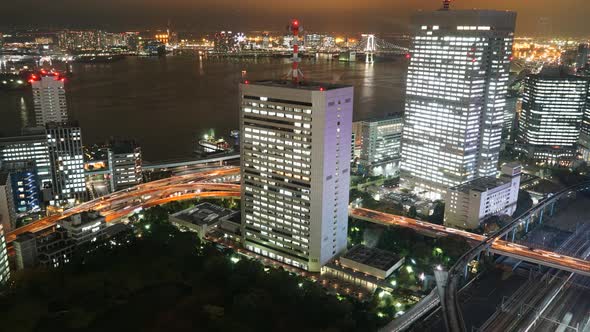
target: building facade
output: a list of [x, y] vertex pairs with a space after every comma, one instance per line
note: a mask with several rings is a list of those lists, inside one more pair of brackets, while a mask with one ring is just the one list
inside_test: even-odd
[[60, 125], [48, 124], [46, 130], [50, 160], [53, 171], [52, 178], [54, 200], [60, 204], [67, 202], [72, 203], [79, 199], [84, 199], [86, 195], [81, 131], [80, 127], [72, 125]]
[[585, 68], [590, 62], [590, 44], [580, 44], [578, 48], [578, 51], [576, 59], [576, 67], [579, 68]]
[[421, 188], [429, 192], [444, 193], [446, 189], [482, 176], [495, 176], [497, 169], [505, 110], [516, 13], [504, 11], [476, 10], [439, 10], [441, 11], [419, 13], [413, 18], [414, 34], [412, 41], [407, 79], [404, 126], [402, 140], [402, 177], [409, 186]]
[[9, 174], [9, 179], [12, 190], [14, 207], [17, 217], [24, 216], [35, 212], [39, 212], [42, 206], [42, 196], [41, 189], [39, 186], [40, 183], [34, 161], [28, 161], [26, 162], [6, 162], [2, 163], [0, 168]]
[[308, 82], [274, 81], [262, 81], [241, 85], [241, 171], [242, 234], [244, 246], [254, 252], [305, 270], [319, 272], [321, 267], [347, 247], [348, 207], [352, 127], [353, 87]]
[[30, 214], [36, 212], [40, 212], [41, 206], [40, 198], [41, 194], [38, 184], [39, 182], [34, 168], [34, 164], [31, 160], [30, 162], [22, 162], [0, 163], [0, 223], [4, 225], [4, 230], [11, 231], [17, 227], [17, 220]]
[[360, 162], [363, 166], [367, 167], [372, 175], [397, 176], [399, 172], [399, 165], [401, 157], [401, 142], [403, 123], [403, 119], [400, 114], [399, 116], [390, 116], [384, 119], [361, 121], [360, 128], [361, 133], [360, 136], [361, 149], [360, 156]]
[[16, 212], [14, 206], [13, 194], [12, 189], [9, 173], [4, 172], [0, 172], [0, 223], [5, 230], [9, 231], [13, 229], [15, 225], [16, 221]]
[[10, 272], [9, 265], [7, 248], [5, 240], [4, 231], [2, 226], [0, 223], [0, 285], [5, 284], [8, 280], [10, 276]]
[[47, 137], [43, 134], [37, 135], [30, 135], [15, 137], [0, 138], [0, 162], [4, 163], [33, 161], [39, 181], [40, 188], [50, 187], [52, 182], [52, 171], [49, 153], [48, 142]]
[[502, 174], [499, 178], [491, 177], [484, 177], [478, 178], [458, 186], [452, 187], [448, 190], [445, 200], [445, 213], [444, 222], [446, 226], [454, 227], [464, 229], [477, 229], [486, 218], [495, 215], [512, 215], [516, 210], [519, 190], [520, 188], [521, 166], [516, 164], [507, 164], [502, 167]]
[[[582, 120], [580, 136], [578, 147], [578, 151], [582, 158], [586, 163], [590, 163], [590, 82], [588, 86], [586, 105], [584, 110], [584, 114]], [[590, 75], [585, 76], [590, 79]]]
[[19, 270], [38, 266], [51, 267], [59, 267], [69, 263], [75, 253], [83, 254], [105, 245], [117, 245], [115, 237], [131, 229], [123, 223], [107, 224], [104, 217], [94, 211], [87, 211], [59, 221], [57, 229], [53, 233], [39, 236], [29, 232], [18, 235], [14, 243], [16, 267]]
[[566, 74], [559, 68], [550, 68], [535, 75], [530, 75], [525, 79], [522, 110], [519, 122], [519, 128], [517, 149], [525, 154], [529, 158], [539, 162], [545, 162], [549, 164], [570, 164], [576, 156], [582, 123], [587, 106], [589, 83], [587, 78]]
[[116, 191], [140, 184], [142, 181], [142, 155], [141, 148], [131, 141], [115, 141], [110, 143], [110, 146], [108, 152], [108, 160], [109, 170], [111, 174], [110, 181], [111, 191]]
[[39, 76], [33, 75], [34, 79], [31, 80], [36, 121], [37, 126], [44, 126], [50, 122], [59, 123], [66, 122], [68, 118], [67, 111], [66, 97], [65, 93], [64, 84], [65, 79], [60, 77], [58, 74], [44, 75]]
[[67, 231], [68, 237], [77, 245], [88, 242], [95, 242], [104, 232], [104, 231], [108, 226], [106, 222], [105, 217], [101, 216], [99, 212], [93, 211], [89, 211], [80, 213], [59, 221], [59, 226]]

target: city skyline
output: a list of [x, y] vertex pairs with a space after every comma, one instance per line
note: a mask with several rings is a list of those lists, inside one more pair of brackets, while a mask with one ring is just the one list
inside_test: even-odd
[[[556, 5], [548, 0], [472, 0], [339, 0], [284, 2], [265, 0], [168, 0], [87, 0], [83, 6], [73, 0], [55, 0], [50, 6], [38, 0], [6, 5], [14, 22], [0, 28], [0, 304], [0, 320], [5, 331], [78, 330], [105, 331], [255, 331], [426, 332], [590, 330], [590, 220], [586, 211], [590, 200], [590, 38], [584, 15], [590, 8], [587, 0], [563, 0]], [[518, 36], [518, 27], [535, 32], [536, 36]], [[566, 38], [543, 38], [561, 32]]]
[[[164, 28], [170, 19], [178, 30], [205, 32], [227, 29], [248, 31], [259, 30], [280, 31], [286, 20], [296, 16], [305, 21], [305, 28], [309, 31], [333, 31], [348, 33], [369, 31], [378, 33], [391, 32], [409, 32], [408, 25], [410, 16], [417, 10], [431, 11], [441, 7], [441, 1], [437, 0], [399, 1], [368, 0], [362, 3], [334, 0], [319, 2], [305, 0], [293, 3], [286, 2], [280, 5], [268, 0], [237, 2], [227, 0], [215, 1], [207, 0], [194, 3], [184, 0], [173, 0], [168, 2], [127, 0], [119, 1], [110, 0], [86, 2], [82, 5], [72, 1], [64, 0], [53, 2], [52, 7], [44, 9], [44, 15], [14, 16], [13, 12], [35, 12], [43, 4], [38, 0], [27, 2], [13, 2], [6, 5], [0, 16], [3, 27], [34, 25], [51, 27], [98, 28], [117, 30], [148, 28]], [[534, 8], [526, 1], [501, 0], [495, 1], [473, 0], [456, 0], [452, 2], [452, 9], [488, 9], [516, 11], [519, 15], [516, 33], [521, 35], [588, 36], [590, 32], [590, 27], [584, 24], [584, 13], [590, 11], [590, 2], [582, 0], [563, 0], [556, 6], [549, 0], [536, 0]]]

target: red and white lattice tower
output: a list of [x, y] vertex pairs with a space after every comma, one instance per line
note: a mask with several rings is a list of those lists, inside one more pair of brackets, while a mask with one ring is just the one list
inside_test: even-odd
[[449, 10], [450, 8], [451, 0], [443, 0], [443, 5], [442, 9], [445, 10]]
[[288, 75], [291, 80], [296, 83], [303, 79], [303, 74], [299, 68], [300, 59], [299, 56], [299, 35], [303, 30], [298, 20], [294, 18], [289, 26], [289, 30], [293, 36], [293, 48], [292, 67]]

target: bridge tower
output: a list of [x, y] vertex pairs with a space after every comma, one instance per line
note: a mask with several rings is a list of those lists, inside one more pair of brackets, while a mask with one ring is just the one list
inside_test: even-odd
[[374, 63], [374, 54], [376, 50], [375, 34], [366, 34], [362, 35], [362, 36], [364, 40], [366, 37], [366, 45], [364, 49], [364, 50], [366, 57], [366, 63]]

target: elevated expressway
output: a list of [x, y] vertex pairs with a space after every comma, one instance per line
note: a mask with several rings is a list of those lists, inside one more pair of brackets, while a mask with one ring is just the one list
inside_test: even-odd
[[[240, 188], [238, 184], [230, 183], [238, 181], [239, 167], [224, 167], [219, 169], [200, 171], [190, 174], [176, 176], [143, 184], [121, 191], [81, 204], [58, 215], [47, 217], [34, 222], [10, 232], [6, 233], [6, 243], [11, 244], [19, 234], [27, 232], [37, 233], [54, 227], [58, 221], [78, 213], [89, 210], [99, 211], [110, 222], [126, 216], [139, 208], [145, 208], [163, 204], [174, 201], [180, 201], [195, 198], [209, 198], [240, 197]], [[585, 275], [590, 277], [590, 262], [548, 251], [531, 248], [495, 238], [488, 241], [485, 236], [405, 217], [388, 214], [366, 209], [352, 209], [350, 213], [351, 217], [375, 223], [411, 228], [417, 231], [438, 236], [447, 236], [454, 235], [464, 237], [474, 245], [486, 241], [484, 248], [494, 253]], [[496, 234], [505, 235], [506, 231], [502, 229]]]
[[38, 233], [54, 227], [58, 221], [83, 211], [96, 210], [106, 217], [107, 221], [113, 221], [130, 213], [140, 207], [148, 207], [174, 201], [179, 201], [193, 198], [220, 197], [240, 197], [239, 185], [224, 182], [238, 181], [239, 173], [239, 167], [225, 167], [212, 170], [205, 170], [189, 174], [176, 176], [143, 184], [121, 191], [110, 194], [81, 204], [60, 214], [47, 217], [33, 222], [27, 225], [5, 234], [7, 244], [11, 244], [19, 234], [29, 232]]
[[[538, 264], [584, 275], [590, 276], [590, 262], [576, 258], [562, 255], [549, 251], [532, 248], [503, 240], [498, 239], [491, 242], [488, 251], [494, 253]], [[470, 243], [475, 245], [480, 243], [487, 238], [482, 235], [430, 223], [410, 218], [388, 214], [366, 209], [352, 209], [350, 215], [355, 218], [385, 225], [392, 225], [410, 228], [422, 233], [431, 234], [442, 236], [456, 235], [464, 238]]]
[[447, 331], [461, 332], [466, 330], [461, 311], [457, 294], [465, 266], [483, 251], [490, 250], [496, 250], [503, 255], [518, 253], [523, 254], [527, 261], [533, 261], [543, 265], [554, 267], [586, 276], [590, 276], [589, 270], [590, 262], [567, 256], [563, 256], [553, 252], [532, 249], [520, 251], [517, 244], [502, 243], [500, 239], [508, 234], [524, 223], [529, 221], [536, 215], [542, 215], [547, 208], [552, 208], [556, 202], [573, 194], [590, 190], [590, 182], [585, 182], [567, 188], [541, 201], [536, 205], [490, 236], [485, 238], [463, 255], [449, 271], [445, 284], [441, 285], [443, 294], [442, 305]]

